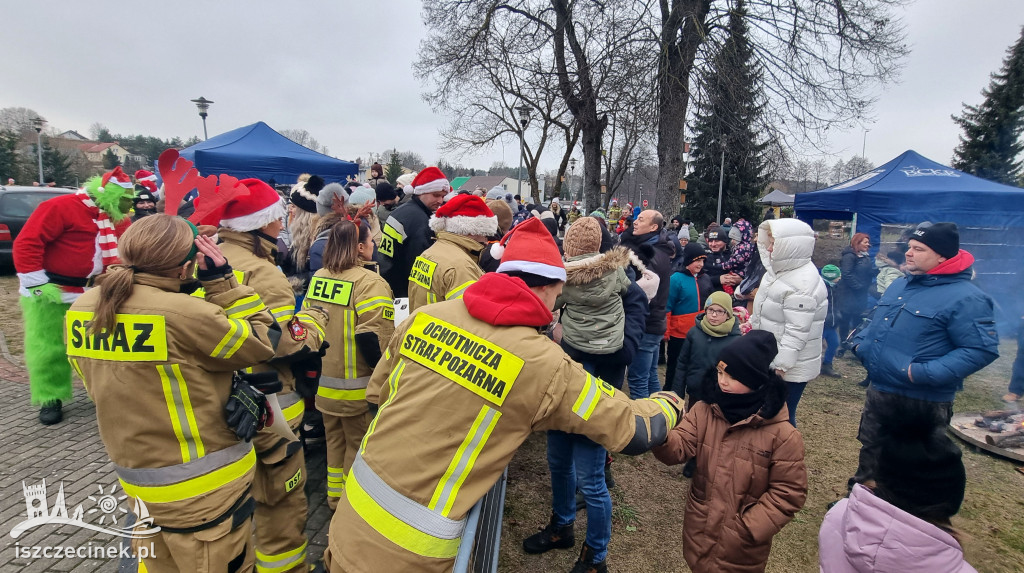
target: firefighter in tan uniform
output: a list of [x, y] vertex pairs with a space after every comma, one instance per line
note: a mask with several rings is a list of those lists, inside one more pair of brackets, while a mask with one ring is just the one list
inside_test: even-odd
[[677, 420], [683, 404], [674, 393], [660, 393], [636, 402], [589, 374], [540, 332], [552, 321], [551, 309], [565, 279], [564, 267], [550, 234], [538, 219], [530, 219], [511, 230], [498, 273], [488, 273], [468, 289], [463, 297], [422, 308], [401, 324], [370, 379], [367, 400], [380, 405], [346, 481], [343, 495], [331, 524], [325, 563], [332, 572], [451, 571], [469, 510], [497, 480], [518, 447], [533, 431], [554, 429], [583, 434], [614, 451], [636, 454], [662, 443]]
[[[139, 568], [153, 572], [251, 571], [254, 563], [251, 530], [254, 503], [250, 491], [257, 459], [252, 444], [241, 440], [226, 422], [225, 409], [233, 392], [232, 371], [267, 360], [274, 354], [267, 332], [273, 320], [252, 288], [238, 284], [212, 239], [196, 237], [195, 228], [183, 219], [156, 214], [134, 223], [119, 241], [122, 265], [114, 266], [97, 281], [101, 286], [82, 295], [67, 312], [65, 332], [69, 359], [94, 401], [100, 434], [125, 494], [142, 502], [136, 511], [152, 518], [148, 526], [162, 528], [155, 536], [132, 540], [136, 546], [154, 544], [155, 555], [149, 555]], [[201, 252], [199, 277], [205, 288], [205, 300], [184, 294], [183, 286], [190, 282], [197, 245]], [[250, 424], [248, 436], [259, 427]], [[217, 262], [211, 267], [204, 254]]]
[[345, 478], [372, 417], [366, 399], [366, 388], [370, 375], [394, 332], [394, 305], [390, 287], [371, 265], [373, 250], [372, 234], [367, 226], [342, 220], [331, 228], [323, 258], [323, 266], [312, 278], [303, 305], [321, 304], [331, 318], [326, 329], [326, 340], [330, 343], [331, 352], [323, 358], [322, 373], [316, 396], [316, 408], [323, 413], [327, 447], [327, 499], [329, 507], [334, 511], [342, 494]]
[[498, 220], [482, 198], [473, 195], [459, 194], [439, 208], [430, 218], [429, 225], [436, 234], [436, 242], [415, 259], [409, 277], [408, 291], [410, 313], [427, 304], [461, 297], [467, 287], [477, 281], [483, 274], [478, 261], [489, 237], [497, 231]]
[[[320, 350], [327, 321], [326, 312], [313, 305], [294, 314], [295, 297], [287, 278], [275, 264], [276, 242], [285, 212], [279, 196], [270, 186], [256, 179], [242, 180], [251, 194], [230, 200], [223, 209], [203, 221], [210, 224], [219, 221], [220, 248], [231, 262], [241, 282], [253, 288], [260, 296], [279, 328], [271, 329], [272, 338], [281, 333], [270, 364], [254, 368], [256, 372], [274, 369], [284, 387], [278, 398], [286, 419], [294, 433], [301, 424], [304, 411], [304, 401], [297, 390], [293, 367], [298, 360], [317, 355]], [[257, 571], [278, 573], [305, 570], [307, 541], [304, 531], [307, 515], [307, 502], [304, 490], [306, 469], [301, 443], [297, 438], [289, 440], [265, 429], [254, 440], [258, 463], [253, 491], [257, 503], [255, 515]], [[312, 395], [314, 386], [300, 380], [298, 389]]]

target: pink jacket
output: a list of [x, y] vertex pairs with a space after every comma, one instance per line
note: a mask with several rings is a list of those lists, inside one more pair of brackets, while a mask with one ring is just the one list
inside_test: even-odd
[[919, 571], [930, 573], [978, 573], [964, 559], [961, 546], [949, 533], [894, 506], [876, 496], [868, 489], [858, 484], [854, 488], [849, 498], [841, 500], [826, 514], [819, 533], [819, 563], [821, 573], [910, 573]]

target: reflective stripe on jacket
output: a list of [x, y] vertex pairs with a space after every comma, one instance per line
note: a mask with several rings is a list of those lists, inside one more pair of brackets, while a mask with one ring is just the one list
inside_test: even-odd
[[408, 291], [410, 312], [426, 305], [449, 299], [461, 297], [467, 287], [478, 280], [484, 274], [478, 263], [480, 253], [484, 245], [469, 237], [440, 230], [437, 234], [437, 241], [416, 258], [408, 278]]
[[[179, 528], [194, 527], [223, 515], [251, 485], [255, 458], [250, 444], [241, 443], [225, 422], [224, 409], [231, 391], [232, 371], [268, 360], [274, 354], [266, 332], [273, 320], [250, 287], [238, 285], [233, 275], [204, 283], [206, 300], [179, 293], [180, 280], [136, 272], [132, 293], [119, 310], [118, 322], [110, 336], [91, 335], [84, 323], [91, 319], [102, 294], [100, 288], [87, 291], [69, 310], [65, 327], [69, 359], [86, 384], [90, 396], [95, 403], [101, 437], [127, 494], [143, 501], [157, 525]], [[237, 318], [228, 317], [227, 308], [235, 308]]]

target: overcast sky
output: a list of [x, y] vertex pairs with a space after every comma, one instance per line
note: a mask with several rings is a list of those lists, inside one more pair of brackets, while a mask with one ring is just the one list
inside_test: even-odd
[[[280, 2], [269, 0], [141, 2], [31, 0], [26, 2], [3, 1], [3, 56], [0, 60], [0, 108], [13, 106], [33, 108], [60, 130], [74, 129], [86, 135], [93, 122], [104, 123], [113, 133], [155, 135], [164, 138], [202, 136], [202, 123], [191, 100], [200, 96], [214, 101], [208, 116], [210, 136], [260, 120], [277, 129], [306, 129], [336, 156], [349, 159], [394, 147], [419, 153], [428, 163], [438, 159], [438, 131], [446, 121], [432, 112], [419, 95], [423, 85], [410, 68], [425, 33], [418, 0]], [[978, 103], [990, 73], [996, 71], [1024, 21], [1024, 0], [918, 0], [905, 15], [912, 51], [899, 84], [884, 88], [874, 111], [875, 121], [867, 125], [866, 156], [877, 165], [910, 148], [944, 164], [949, 162], [959, 132], [949, 115], [961, 112], [961, 102]], [[830, 149], [817, 151], [830, 162], [860, 154], [865, 132], [859, 127], [832, 135]], [[495, 161], [517, 164], [517, 142], [462, 160], [467, 166], [487, 168]]]

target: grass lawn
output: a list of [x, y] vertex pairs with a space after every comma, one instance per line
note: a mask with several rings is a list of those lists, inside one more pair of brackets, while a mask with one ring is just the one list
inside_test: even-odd
[[[818, 378], [809, 384], [799, 405], [798, 422], [805, 441], [809, 483], [808, 499], [802, 511], [775, 538], [767, 570], [771, 572], [817, 572], [817, 534], [829, 503], [845, 495], [847, 480], [856, 468], [859, 445], [855, 438], [865, 391], [855, 384], [865, 376], [858, 362], [838, 358], [835, 365], [844, 379]], [[666, 467], [648, 454], [636, 457], [616, 455], [612, 468], [618, 485], [613, 491], [613, 530], [608, 559], [609, 569], [618, 572], [688, 572], [682, 553], [682, 524], [689, 481], [681, 476], [681, 466]], [[965, 502], [953, 524], [959, 529], [968, 561], [980, 572], [1024, 572], [1024, 474], [1017, 472], [1016, 464], [977, 451], [953, 438], [963, 448], [968, 480]], [[521, 541], [548, 521], [550, 514], [550, 487], [543, 434], [533, 434], [510, 464], [499, 570], [511, 572], [568, 571], [575, 560], [585, 535], [585, 511], [577, 513], [576, 550], [557, 550], [538, 556], [524, 554]], [[1001, 345], [1001, 358], [968, 380], [954, 407], [955, 413], [1001, 408], [1000, 397], [1005, 391], [1016, 349], [1013, 339]]]

